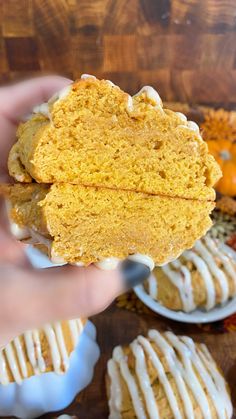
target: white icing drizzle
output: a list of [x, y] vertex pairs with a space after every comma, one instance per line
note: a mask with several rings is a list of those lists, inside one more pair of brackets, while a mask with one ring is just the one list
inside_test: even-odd
[[106, 258], [100, 261], [95, 263], [95, 265], [99, 268], [103, 270], [112, 270], [116, 269], [120, 261], [118, 258], [114, 257], [108, 257], [110, 258]]
[[[163, 354], [173, 377], [179, 393], [179, 395], [183, 403], [185, 412], [187, 418], [194, 418], [194, 411], [193, 407], [192, 402], [189, 395], [184, 378], [182, 374], [181, 367], [179, 361], [176, 356], [175, 352], [167, 341], [158, 331], [154, 330], [149, 330], [148, 335], [149, 339], [153, 341], [157, 346], [158, 348]], [[175, 413], [175, 410], [172, 411]]]
[[59, 419], [76, 419], [76, 416], [71, 416], [66, 414], [62, 414], [64, 415], [60, 415], [60, 416], [56, 418]]
[[58, 95], [58, 100], [61, 100], [65, 98], [70, 93], [71, 89], [71, 85], [69, 85], [65, 87], [59, 91], [57, 95]]
[[180, 121], [187, 122], [187, 118], [186, 115], [182, 114], [184, 113], [179, 112], [175, 112], [175, 114], [182, 120]]
[[12, 347], [12, 343], [9, 343], [5, 348], [5, 352], [8, 364], [11, 365], [11, 372], [13, 376], [14, 380], [20, 384], [22, 381], [21, 375], [18, 367], [17, 360], [14, 354], [13, 348]]
[[27, 367], [24, 353], [23, 348], [20, 341], [19, 337], [18, 337], [14, 339], [14, 345], [16, 350], [19, 363], [21, 370], [21, 371], [23, 378], [26, 378], [28, 373], [27, 371]]
[[155, 264], [152, 258], [147, 255], [137, 253], [137, 254], [130, 255], [129, 254], [128, 259], [135, 261], [139, 263], [141, 263], [149, 267], [150, 271], [154, 270]]
[[127, 108], [129, 112], [132, 112], [134, 108], [133, 103], [133, 98], [129, 95], [128, 94]]
[[[65, 372], [68, 369], [69, 365], [69, 354], [68, 354], [64, 338], [62, 328], [60, 322], [56, 322], [54, 326], [56, 337], [62, 361], [62, 365]], [[73, 339], [73, 343], [75, 347], [75, 343], [76, 344]]]
[[49, 119], [50, 119], [50, 115], [48, 103], [46, 102], [47, 103], [43, 103], [34, 107], [33, 109], [33, 113], [39, 113], [45, 116]]
[[212, 378], [212, 377], [196, 351], [194, 342], [188, 337], [183, 336], [181, 339], [184, 343], [190, 350], [191, 352], [192, 362], [194, 366], [194, 367], [198, 372], [207, 390], [209, 395], [211, 398], [217, 412], [219, 418], [220, 417], [225, 417], [225, 404], [223, 400], [220, 396], [218, 392], [218, 390]]
[[32, 331], [28, 331], [24, 333], [24, 339], [26, 347], [27, 353], [28, 358], [30, 362], [35, 374], [38, 374], [39, 372], [35, 354], [34, 343], [33, 339], [33, 335]]
[[45, 372], [46, 368], [46, 365], [44, 359], [42, 355], [40, 338], [39, 331], [37, 330], [33, 330], [32, 335], [33, 333], [33, 340], [36, 354], [37, 362], [39, 373], [41, 373]]
[[203, 418], [207, 419], [211, 418], [210, 408], [204, 389], [201, 384], [197, 376], [192, 364], [192, 354], [190, 350], [180, 341], [180, 339], [171, 332], [166, 332], [165, 335], [173, 347], [179, 354], [181, 358], [181, 361], [183, 369], [183, 373], [185, 380], [190, 388], [202, 412]]
[[225, 252], [223, 248], [219, 249], [216, 244], [216, 242], [212, 240], [207, 236], [205, 236], [204, 239], [205, 243], [212, 254], [216, 256], [222, 263], [226, 272], [233, 281], [235, 290], [236, 290], [236, 270], [233, 265], [231, 261], [232, 258]]
[[14, 178], [19, 182], [23, 183], [25, 179], [25, 175], [23, 174], [18, 174], [20, 173], [16, 174], [18, 173], [14, 174]]
[[51, 325], [47, 325], [44, 327], [44, 331], [47, 337], [48, 343], [50, 347], [52, 360], [54, 370], [57, 374], [61, 374], [62, 370], [61, 369], [61, 362], [62, 360], [60, 355], [59, 346], [58, 346], [55, 334], [55, 332], [52, 326]]
[[198, 133], [200, 132], [199, 129], [199, 127], [196, 122], [192, 121], [188, 121], [187, 123], [187, 127], [192, 130]]
[[23, 240], [28, 238], [32, 236], [31, 235], [29, 229], [26, 227], [21, 227], [17, 224], [13, 222], [10, 222], [10, 230], [12, 234], [15, 238], [19, 240]]
[[153, 274], [151, 274], [148, 279], [149, 294], [153, 299], [157, 299], [158, 295], [158, 283], [156, 279]]
[[[183, 305], [184, 311], [188, 312], [194, 309], [195, 309], [196, 306], [194, 302], [192, 288], [191, 279], [191, 275], [189, 271], [186, 267], [181, 265], [182, 264], [178, 261], [174, 261], [167, 265], [162, 267], [163, 272], [167, 275], [170, 280], [178, 289]], [[175, 267], [173, 268], [178, 268], [180, 272], [171, 269], [171, 266]]]
[[[159, 419], [158, 402], [154, 395], [146, 360], [150, 362], [156, 371], [158, 380], [161, 384], [174, 418], [179, 419], [186, 417], [190, 419], [195, 419], [195, 407], [197, 402], [204, 419], [212, 419], [212, 414], [209, 403], [209, 398], [215, 409], [218, 419], [228, 419], [232, 417], [232, 404], [227, 390], [225, 381], [205, 345], [196, 345], [189, 337], [177, 337], [171, 332], [166, 332], [162, 334], [155, 330], [149, 330], [147, 339], [140, 335], [129, 346], [135, 357], [135, 372], [131, 373], [128, 365], [128, 361], [121, 347], [116, 347], [113, 352], [113, 357], [108, 363], [108, 372], [110, 379], [110, 399], [109, 403], [110, 411], [109, 419], [118, 419], [122, 417], [122, 388], [120, 375], [126, 382], [133, 405], [134, 412], [138, 418], [143, 417], [144, 411], [143, 400], [149, 417], [155, 419]], [[142, 396], [138, 392], [137, 381], [138, 381]], [[169, 378], [173, 380], [177, 394]], [[167, 365], [167, 370], [170, 374], [166, 374], [165, 365]], [[181, 411], [181, 404], [184, 409], [184, 415]], [[183, 402], [179, 405], [179, 398]], [[158, 356], [161, 351], [162, 357]]]
[[[219, 283], [221, 290], [221, 304], [227, 301], [230, 295], [229, 282], [230, 278], [233, 282], [234, 286], [234, 293], [236, 293], [236, 270], [232, 261], [232, 257], [224, 249], [218, 249], [216, 242], [208, 236], [195, 243], [195, 245], [192, 250], [185, 251], [181, 256], [181, 260], [176, 260], [171, 262], [164, 266], [160, 267], [165, 274], [178, 290], [182, 303], [184, 311], [189, 312], [195, 309], [196, 305], [194, 301], [192, 285], [192, 274], [186, 263], [191, 261], [198, 271], [204, 283], [206, 294], [206, 302], [205, 306], [206, 310], [212, 309], [216, 304], [216, 295], [215, 280]], [[150, 277], [148, 281], [148, 291], [150, 296], [154, 299], [158, 299], [157, 293]], [[224, 272], [220, 267], [217, 266], [217, 259], [221, 262], [224, 268]], [[158, 288], [158, 274], [156, 277], [157, 286]]]
[[158, 93], [157, 92], [153, 87], [149, 86], [145, 86], [141, 88], [141, 89], [138, 93], [133, 96], [135, 97], [140, 95], [143, 93], [145, 93], [147, 98], [153, 102], [154, 102], [156, 107], [162, 110], [162, 101]]
[[206, 290], [206, 309], [208, 310], [212, 309], [215, 305], [216, 301], [216, 293], [213, 279], [205, 261], [193, 251], [185, 251], [183, 255], [186, 260], [192, 262], [198, 270], [204, 282]]
[[[52, 105], [57, 101], [59, 101], [63, 99], [70, 93], [72, 85], [71, 84], [66, 86], [59, 91], [54, 94], [48, 101], [47, 105]], [[48, 107], [48, 114], [49, 120], [51, 117]]]
[[96, 79], [97, 78], [93, 75], [87, 74], [82, 74], [81, 77], [81, 79], [85, 79], [90, 78]]
[[[96, 266], [101, 269], [106, 270], [112, 270], [117, 268], [121, 260], [115, 257], [109, 257], [111, 258], [106, 258], [100, 261], [95, 263]], [[128, 259], [144, 264], [149, 267], [151, 271], [154, 269], [155, 265], [153, 260], [149, 256], [140, 254], [136, 254], [128, 256]]]
[[111, 80], [106, 80], [106, 81], [110, 86], [114, 87], [118, 87], [118, 86], [114, 84]]
[[130, 394], [134, 407], [135, 412], [138, 419], [147, 419], [144, 409], [143, 405], [140, 399], [139, 394], [138, 388], [135, 380], [129, 369], [126, 357], [121, 347], [119, 346], [113, 350], [113, 358], [117, 363], [119, 366], [121, 374], [123, 378], [127, 384]]
[[109, 419], [121, 419], [120, 410], [121, 412], [122, 400], [122, 392], [119, 374], [116, 362], [112, 359], [110, 359], [107, 364], [108, 374], [110, 378], [111, 384], [110, 390], [110, 394], [109, 403], [108, 401], [110, 412]]
[[81, 261], [79, 262], [72, 263], [74, 264], [72, 265], [79, 267], [83, 267], [85, 264]]
[[201, 349], [197, 348], [197, 351], [200, 357], [211, 374], [216, 386], [217, 386], [220, 395], [223, 395], [223, 398], [225, 403], [225, 407], [227, 414], [227, 418], [231, 418], [233, 413], [233, 409], [232, 404], [229, 393], [226, 387], [226, 383], [217, 366], [208, 349], [205, 344], [200, 344], [200, 348]]
[[5, 354], [4, 355], [2, 349], [0, 352], [0, 383], [3, 385], [8, 385], [10, 381], [9, 378], [7, 368], [7, 366]]
[[218, 281], [221, 288], [222, 294], [221, 302], [223, 303], [226, 302], [229, 297], [229, 284], [224, 272], [218, 267], [216, 262], [213, 256], [207, 248], [203, 243], [202, 241], [198, 241], [195, 245], [196, 250], [199, 254], [205, 261], [208, 266], [209, 270], [212, 274], [214, 278]]
[[150, 378], [148, 374], [144, 352], [141, 346], [139, 345], [137, 340], [134, 340], [130, 346], [132, 350], [135, 357], [135, 369], [139, 384], [145, 399], [146, 407], [148, 413], [151, 419], [159, 419], [159, 414], [153, 391], [151, 385]]
[[[162, 384], [169, 402], [173, 412], [176, 419], [181, 419], [181, 415], [176, 398], [175, 397], [173, 390], [167, 377], [163, 366], [152, 346], [148, 340], [142, 336], [138, 336], [138, 342], [143, 346], [151, 361], [157, 372], [158, 378], [161, 383]], [[155, 405], [156, 407], [156, 403], [154, 398]], [[155, 417], [153, 418], [157, 417], [159, 416], [153, 416]], [[148, 403], [147, 399], [146, 402]]]
[[[43, 356], [40, 336], [40, 332], [36, 330], [26, 332], [20, 337], [22, 338], [17, 337], [10, 343], [0, 350], [0, 383], [5, 386], [11, 382], [8, 373], [8, 368], [10, 370], [15, 382], [21, 385], [22, 380], [29, 377], [29, 373], [27, 363], [30, 363], [34, 375], [40, 374], [46, 372], [46, 361]], [[49, 347], [54, 371], [59, 374], [66, 371], [69, 366], [69, 355], [67, 349], [62, 326], [60, 322], [57, 322], [53, 325], [47, 325], [42, 328], [42, 330], [47, 340]], [[83, 323], [80, 319], [69, 320], [68, 324], [73, 345], [75, 349], [83, 329]], [[48, 357], [48, 352], [45, 356]]]

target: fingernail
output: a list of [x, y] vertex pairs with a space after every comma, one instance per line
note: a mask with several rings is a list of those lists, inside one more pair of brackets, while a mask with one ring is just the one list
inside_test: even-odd
[[146, 279], [150, 276], [150, 268], [144, 264], [127, 259], [126, 260], [122, 262], [121, 267], [122, 276], [124, 281], [125, 287], [126, 290], [130, 289], [140, 284]]

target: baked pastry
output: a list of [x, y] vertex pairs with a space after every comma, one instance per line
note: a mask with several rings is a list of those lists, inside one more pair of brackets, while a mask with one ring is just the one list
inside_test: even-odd
[[65, 184], [44, 185], [33, 183], [28, 185], [16, 184], [5, 189], [11, 205], [10, 217], [12, 221], [12, 231], [21, 239], [31, 238], [28, 242], [41, 246], [41, 250], [46, 251], [53, 262], [66, 262], [83, 264], [98, 263], [103, 267], [102, 261], [105, 257], [108, 262], [120, 260], [137, 253], [147, 255], [157, 264], [161, 264], [178, 256], [183, 249], [191, 247], [195, 239], [208, 229], [211, 223], [208, 214], [213, 207], [213, 202], [192, 201], [178, 198], [170, 198], [125, 191]]
[[215, 194], [212, 188], [221, 175], [220, 170], [214, 159], [208, 152], [207, 146], [200, 136], [198, 126], [192, 121], [188, 122], [184, 115], [163, 109], [160, 97], [152, 87], [145, 87], [133, 98], [109, 81], [99, 80], [90, 76], [78, 81], [50, 101], [48, 105], [36, 109], [37, 113], [28, 121], [20, 125], [17, 136], [18, 140], [9, 155], [9, 173], [19, 182], [30, 182], [33, 178], [39, 183], [69, 183], [91, 186], [130, 190], [151, 194], [200, 200], [214, 200]]
[[232, 417], [233, 410], [228, 387], [218, 367], [204, 344], [195, 344], [191, 338], [184, 336], [177, 336], [170, 332], [160, 333], [155, 330], [149, 330], [147, 338], [139, 336], [128, 346], [123, 348], [119, 346], [114, 349], [112, 357], [108, 362], [107, 386], [110, 412], [109, 419], [145, 419], [149, 418], [154, 419], [160, 418], [164, 419], [187, 418], [228, 419]]
[[[41, 347], [43, 359], [49, 372], [40, 373], [39, 368], [42, 369], [42, 361], [33, 375], [28, 374], [26, 379], [21, 372], [19, 384], [14, 380], [7, 385], [0, 385], [0, 417], [15, 417], [29, 419], [38, 418], [49, 412], [56, 412], [66, 408], [83, 389], [89, 385], [93, 377], [95, 364], [98, 360], [100, 352], [96, 340], [96, 327], [89, 321], [80, 323], [75, 319], [74, 324], [70, 322], [60, 322], [62, 333], [57, 323], [51, 325], [52, 329], [47, 328], [47, 333], [51, 330], [50, 335], [50, 341], [54, 335], [57, 340], [57, 344], [51, 343], [51, 347], [49, 347], [44, 327], [38, 332], [41, 346], [35, 344], [34, 346], [30, 345], [28, 349], [30, 357], [27, 355], [25, 343], [30, 336], [25, 337], [21, 336], [22, 348], [23, 354], [27, 368], [32, 368], [29, 364], [36, 363], [31, 359], [34, 355], [39, 364], [37, 355]], [[14, 341], [11, 344], [12, 351], [15, 358], [14, 362], [16, 367], [20, 369], [19, 359], [24, 360], [22, 357], [18, 358]], [[58, 348], [54, 354], [54, 360], [59, 349], [61, 362], [57, 361], [57, 368], [53, 368], [52, 357], [52, 351]], [[73, 335], [77, 341], [77, 331], [79, 335], [79, 341], [72, 353], [74, 346], [72, 339]], [[68, 354], [69, 360], [69, 369], [64, 373], [68, 363], [66, 360]], [[4, 351], [3, 356], [7, 364], [6, 354]], [[33, 339], [38, 341], [34, 331]], [[49, 417], [54, 417], [57, 415], [52, 413]], [[84, 327], [81, 334], [82, 323]], [[56, 369], [60, 373], [55, 373]], [[0, 373], [2, 375], [2, 369]]]
[[164, 266], [155, 268], [153, 273], [145, 283], [145, 290], [152, 298], [171, 310], [181, 310], [186, 312], [190, 312], [197, 308], [211, 309], [220, 303], [224, 303], [232, 297], [236, 295], [236, 261], [232, 256], [232, 252], [227, 251], [227, 247], [220, 246], [218, 241], [214, 240], [207, 235], [195, 243], [194, 247], [190, 250], [185, 251], [178, 259]]
[[[214, 207], [215, 194], [213, 186], [220, 176], [220, 170], [207, 148], [195, 123], [187, 121], [184, 115], [163, 109], [159, 96], [153, 88], [145, 87], [132, 98], [109, 81], [99, 80], [92, 76], [86, 76], [37, 109], [31, 119], [18, 127], [18, 138], [9, 155], [9, 173], [22, 184], [11, 187], [9, 195], [12, 207], [11, 216], [20, 227], [26, 227], [41, 248], [50, 247], [49, 256], [56, 260], [87, 265], [96, 262], [103, 266], [110, 266], [131, 255], [144, 255], [151, 265], [164, 263], [175, 258], [206, 232], [211, 224], [209, 214]], [[43, 243], [39, 243], [39, 233], [43, 239]]]
[[68, 369], [70, 356], [79, 341], [79, 337], [83, 330], [85, 320], [75, 319], [74, 320], [58, 322], [45, 325], [42, 329], [29, 331], [16, 338], [6, 346], [0, 350], [0, 384], [5, 386], [13, 382], [20, 384], [26, 379], [34, 375], [39, 375], [48, 372], [53, 371], [58, 374], [65, 373]]

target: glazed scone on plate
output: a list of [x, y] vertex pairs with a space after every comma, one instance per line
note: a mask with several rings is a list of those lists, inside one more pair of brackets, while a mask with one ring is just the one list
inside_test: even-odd
[[153, 299], [157, 301], [165, 307], [172, 310], [181, 310], [186, 312], [190, 312], [198, 308], [203, 308], [207, 310], [214, 308], [217, 304], [224, 303], [236, 295], [236, 259], [232, 257], [232, 252], [228, 250], [226, 246], [220, 246], [219, 242], [207, 235], [195, 243], [194, 247], [190, 250], [185, 251], [177, 260], [171, 262], [164, 266], [155, 268], [152, 274], [144, 285], [146, 291]]
[[19, 238], [41, 247], [53, 261], [85, 264], [96, 263], [105, 259], [112, 259], [121, 260], [134, 254], [147, 255], [158, 265], [177, 257], [183, 249], [191, 247], [196, 239], [211, 226], [211, 222], [208, 215], [214, 204], [207, 201], [194, 201], [194, 206], [191, 201], [179, 198], [169, 198], [128, 191], [89, 187], [67, 184], [44, 185], [33, 183], [27, 185], [17, 184], [6, 188], [5, 192], [11, 205], [10, 216], [13, 223], [11, 228]]
[[156, 91], [150, 87], [145, 87], [133, 98], [110, 82], [89, 76], [74, 83], [68, 88], [37, 109], [32, 117], [18, 128], [18, 139], [10, 152], [8, 165], [10, 174], [21, 183], [8, 189], [12, 207], [11, 216], [14, 222], [31, 234], [34, 244], [45, 250], [53, 260], [86, 265], [97, 262], [102, 266], [116, 266], [119, 260], [130, 256], [150, 258], [152, 266], [162, 264], [174, 259], [204, 234], [211, 226], [209, 215], [214, 207], [215, 194], [213, 186], [220, 176], [220, 169], [208, 151], [206, 143], [202, 139], [195, 123], [187, 121], [184, 115], [164, 109]]
[[32, 376], [46, 373], [52, 371], [58, 374], [63, 374], [68, 370], [70, 362], [70, 356], [77, 344], [84, 327], [86, 320], [78, 319], [68, 321], [56, 322], [53, 324], [48, 324], [38, 330], [28, 331], [12, 340], [10, 343], [0, 350], [0, 384], [5, 386], [13, 382], [20, 384], [26, 379]]
[[204, 344], [195, 343], [191, 338], [184, 336], [177, 336], [170, 332], [160, 333], [155, 330], [149, 330], [147, 338], [139, 335], [129, 346], [123, 347], [119, 346], [114, 348], [112, 357], [108, 362], [107, 371], [107, 389], [110, 413], [109, 419], [177, 419], [204, 419], [231, 419], [233, 410], [228, 386], [223, 376], [207, 348]]

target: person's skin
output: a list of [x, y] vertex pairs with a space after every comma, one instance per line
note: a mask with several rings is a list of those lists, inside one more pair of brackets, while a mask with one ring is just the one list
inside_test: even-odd
[[[28, 329], [41, 326], [46, 322], [83, 316], [86, 317], [98, 313], [107, 307], [118, 294], [125, 290], [121, 274], [118, 270], [110, 271], [103, 271], [92, 265], [88, 268], [68, 266], [37, 270], [31, 266], [24, 253], [24, 245], [18, 242], [11, 236], [5, 210], [5, 205], [2, 198], [0, 210], [0, 347], [6, 344], [12, 338]], [[32, 111], [33, 106], [46, 101], [57, 91], [69, 84], [70, 80], [56, 76], [47, 76], [26, 81], [12, 86], [0, 88], [0, 182], [9, 182], [7, 171], [7, 158], [10, 149], [15, 140], [16, 127], [20, 120]]]

